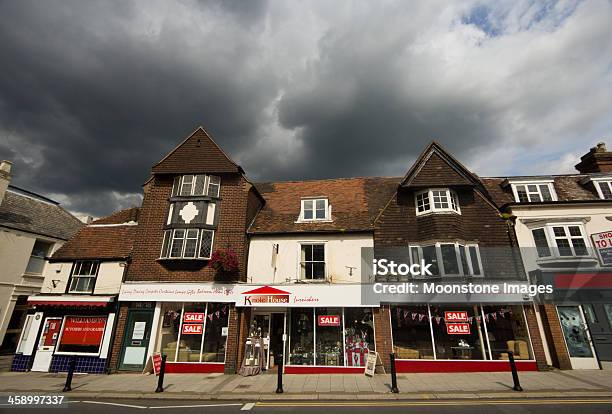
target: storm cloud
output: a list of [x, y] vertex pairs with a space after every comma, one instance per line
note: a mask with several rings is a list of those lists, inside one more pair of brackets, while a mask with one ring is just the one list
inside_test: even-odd
[[427, 143], [435, 138], [480, 175], [492, 175], [570, 172], [577, 158], [596, 142], [612, 137], [612, 4], [608, 1], [491, 2], [321, 1], [297, 2], [269, 1], [47, 1], [0, 1], [0, 158], [14, 161], [14, 184], [55, 198], [72, 211], [100, 215], [140, 203], [140, 185], [147, 179], [150, 167], [200, 124], [256, 181], [370, 175], [402, 175]]

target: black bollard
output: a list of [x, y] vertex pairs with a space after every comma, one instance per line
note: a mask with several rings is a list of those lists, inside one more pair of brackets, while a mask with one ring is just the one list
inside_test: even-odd
[[277, 386], [276, 393], [283, 393], [283, 377], [282, 379], [283, 371], [283, 364], [282, 360], [283, 356], [284, 355], [280, 354], [278, 356], [278, 362], [277, 366], [278, 370], [277, 377]]
[[164, 377], [166, 364], [167, 354], [166, 356], [165, 354], [161, 356], [161, 362], [159, 375], [158, 379], [158, 383], [157, 387], [155, 391], [157, 393], [163, 392], [164, 391], [163, 387]]
[[396, 368], [395, 363], [395, 354], [390, 352], [391, 377], [392, 384], [391, 391], [393, 393], [399, 393], [399, 390], [397, 386]]
[[509, 361], [511, 368], [514, 386], [513, 385], [513, 390], [516, 391], [523, 391], [523, 390], [520, 384], [514, 358], [514, 355], [512, 351], [509, 351], [508, 354]]
[[72, 390], [71, 385], [75, 368], [76, 366], [76, 355], [72, 355], [69, 364], [67, 376], [65, 385], [63, 389], [63, 392], [69, 392]]

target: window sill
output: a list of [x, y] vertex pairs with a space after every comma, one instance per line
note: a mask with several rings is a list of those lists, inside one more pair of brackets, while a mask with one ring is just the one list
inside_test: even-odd
[[579, 266], [591, 267], [598, 264], [598, 259], [592, 256], [552, 256], [550, 257], [537, 258], [536, 261], [537, 264], [543, 267], [548, 267], [556, 265], [560, 265], [570, 267], [581, 267]]
[[208, 258], [190, 258], [176, 257], [172, 258], [168, 257], [169, 258], [159, 258], [155, 260], [159, 262], [168, 261], [211, 261], [210, 257]]
[[318, 223], [331, 223], [334, 221], [331, 219], [314, 219], [310, 220], [298, 220], [293, 223], [297, 224]]
[[456, 215], [460, 217], [461, 213], [453, 210], [439, 210], [437, 211], [432, 211], [420, 212], [422, 213], [417, 212], [416, 215], [418, 217], [428, 216], [435, 215]]
[[23, 275], [23, 277], [34, 278], [40, 279], [44, 279], [44, 275], [42, 274], [37, 274], [25, 272]]

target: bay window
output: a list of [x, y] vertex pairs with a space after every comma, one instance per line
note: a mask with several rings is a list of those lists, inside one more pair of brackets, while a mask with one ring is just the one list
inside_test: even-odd
[[581, 224], [576, 223], [568, 224], [549, 224], [545, 226], [531, 229], [538, 257], [542, 258], [551, 257], [571, 257], [590, 256], [584, 231]]
[[171, 229], [164, 232], [162, 247], [160, 258], [165, 259], [210, 259], [212, 253], [212, 249], [214, 234], [214, 230], [191, 228], [186, 229]]
[[419, 246], [410, 246], [410, 260], [411, 264], [420, 264], [422, 259], [427, 264], [431, 264], [429, 271], [435, 276], [482, 276], [482, 268], [480, 254], [477, 244], [467, 244], [439, 242], [431, 245]]
[[415, 199], [417, 214], [418, 215], [434, 212], [452, 212], [460, 214], [460, 210], [457, 195], [453, 190], [443, 188], [441, 189], [430, 189], [422, 191], [416, 193]]
[[211, 175], [199, 174], [197, 175], [184, 175], [175, 177], [173, 184], [172, 195], [174, 197], [181, 197], [204, 196], [219, 198], [220, 182], [220, 177]]

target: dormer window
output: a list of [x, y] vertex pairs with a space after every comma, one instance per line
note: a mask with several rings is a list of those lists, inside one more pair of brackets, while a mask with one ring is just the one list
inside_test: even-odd
[[554, 188], [552, 179], [547, 181], [534, 181], [510, 182], [514, 196], [516, 202], [526, 203], [530, 203], [552, 201], [557, 201], [557, 197]]
[[430, 189], [418, 192], [415, 197], [417, 215], [428, 214], [426, 213], [451, 212], [460, 214], [460, 210], [457, 196], [454, 191], [446, 188], [438, 188], [436, 189]]
[[301, 209], [300, 216], [298, 221], [329, 221], [331, 216], [331, 207], [327, 198], [311, 198], [307, 199], [301, 199]]
[[608, 200], [612, 199], [612, 178], [607, 178], [605, 179], [592, 179], [600, 199], [604, 199]]
[[200, 175], [186, 175], [175, 177], [173, 185], [172, 196], [188, 197], [193, 196], [206, 196], [218, 198], [220, 190], [220, 177], [216, 176], [199, 174]]

